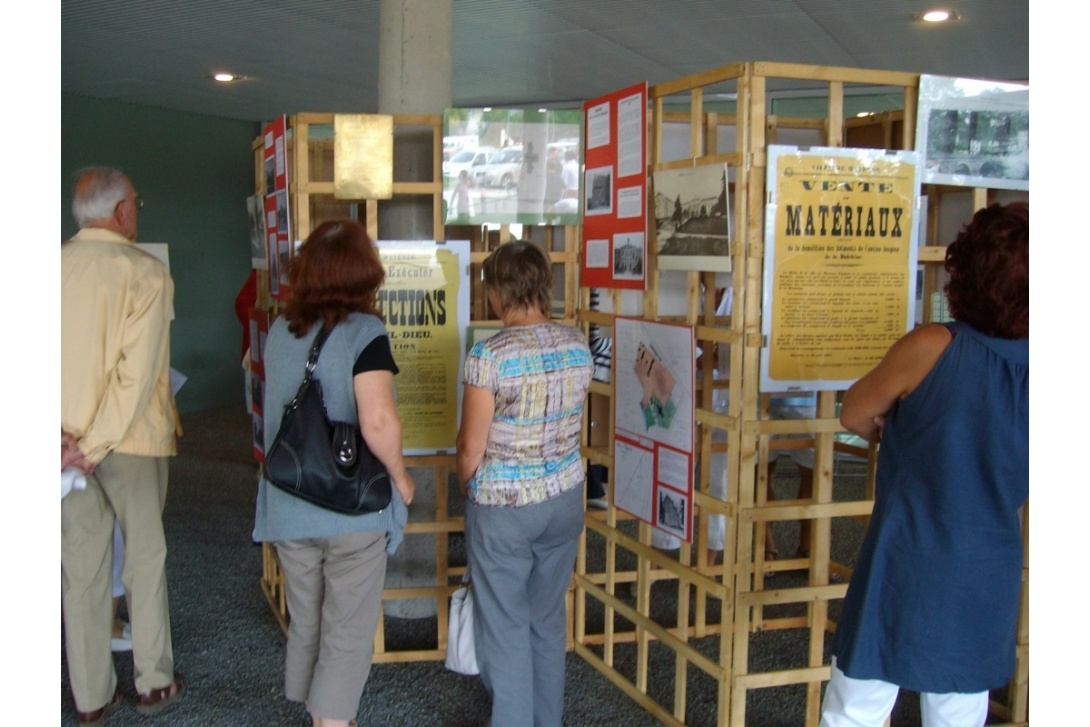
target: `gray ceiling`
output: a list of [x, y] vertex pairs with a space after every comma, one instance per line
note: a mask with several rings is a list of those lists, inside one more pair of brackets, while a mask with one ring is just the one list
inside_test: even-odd
[[[622, 0], [454, 0], [453, 106], [542, 104], [567, 107], [642, 80], [659, 83], [738, 61], [781, 61], [1024, 81], [1029, 79], [1029, 0]], [[61, 0], [62, 89], [67, 92], [260, 122], [284, 112], [377, 112], [377, 0]], [[935, 27], [912, 19], [916, 14], [944, 3], [960, 15], [959, 21]], [[231, 85], [215, 84], [208, 76], [217, 70], [230, 70], [251, 80]]]

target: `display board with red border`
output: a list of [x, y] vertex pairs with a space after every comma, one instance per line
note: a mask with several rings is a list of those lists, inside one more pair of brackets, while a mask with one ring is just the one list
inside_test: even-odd
[[693, 327], [619, 316], [615, 319], [614, 374], [616, 381], [616, 395], [613, 400], [615, 425], [613, 483], [616, 507], [683, 541], [691, 542], [694, 480], [695, 340]]
[[250, 389], [250, 399], [252, 403], [253, 437], [253, 453], [256, 460], [260, 462], [264, 461], [264, 440], [265, 410], [264, 401], [265, 381], [264, 352], [269, 329], [269, 316], [268, 311], [257, 309], [250, 309], [248, 322], [250, 345], [249, 370], [250, 374], [247, 378]]
[[287, 300], [286, 268], [292, 254], [291, 230], [288, 191], [289, 187], [287, 155], [286, 116], [282, 115], [265, 126], [262, 132], [264, 158], [266, 229], [270, 293], [275, 300]]
[[646, 227], [647, 223], [647, 83], [640, 83], [584, 103], [584, 137], [585, 141], [583, 199], [584, 216], [581, 264], [581, 278], [583, 286], [635, 289], [645, 289], [647, 261]]

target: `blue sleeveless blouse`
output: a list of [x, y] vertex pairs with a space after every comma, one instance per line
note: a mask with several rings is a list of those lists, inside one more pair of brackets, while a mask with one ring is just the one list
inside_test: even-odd
[[874, 510], [847, 593], [832, 646], [838, 667], [851, 678], [883, 680], [915, 691], [973, 693], [1004, 685], [1013, 674], [1023, 554], [1019, 509], [1028, 498], [1028, 339], [1012, 340], [989, 337], [960, 321], [948, 326], [955, 337], [920, 385], [893, 407], [886, 419], [880, 447]]

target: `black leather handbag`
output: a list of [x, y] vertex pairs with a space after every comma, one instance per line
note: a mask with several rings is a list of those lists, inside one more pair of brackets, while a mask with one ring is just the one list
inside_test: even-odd
[[355, 422], [330, 422], [324, 406], [320, 381], [312, 379], [320, 351], [330, 331], [323, 325], [312, 345], [303, 380], [293, 400], [287, 405], [275, 439], [265, 456], [264, 477], [273, 486], [323, 508], [345, 514], [359, 515], [381, 511], [389, 505], [392, 495], [391, 482], [385, 466], [371, 453]]

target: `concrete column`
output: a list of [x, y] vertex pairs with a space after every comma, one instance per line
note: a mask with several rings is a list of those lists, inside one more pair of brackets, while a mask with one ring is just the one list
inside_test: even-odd
[[[440, 114], [452, 103], [452, 0], [380, 0], [379, 29], [378, 113], [386, 114]], [[408, 197], [379, 203], [379, 232], [382, 239], [434, 239], [430, 200], [419, 197]], [[422, 127], [395, 130], [394, 179], [398, 181], [431, 181], [433, 162], [430, 129]]]
[[[452, 101], [452, 0], [380, 0], [379, 31], [378, 112], [384, 114], [441, 114]], [[388, 563], [386, 584], [388, 588], [426, 587], [436, 584], [435, 535], [408, 535]], [[379, 238], [386, 240], [433, 240], [431, 197], [410, 197], [379, 202]], [[395, 181], [430, 181], [433, 173], [432, 133], [429, 127], [395, 129], [393, 177]], [[433, 469], [418, 469], [413, 471], [417, 489], [410, 511], [410, 520], [432, 520], [436, 505], [436, 484]], [[436, 614], [435, 601], [414, 599], [384, 601], [384, 611], [387, 616], [406, 618], [425, 618]]]
[[380, 113], [440, 113], [450, 105], [452, 94], [452, 0], [380, 0], [378, 97]]

